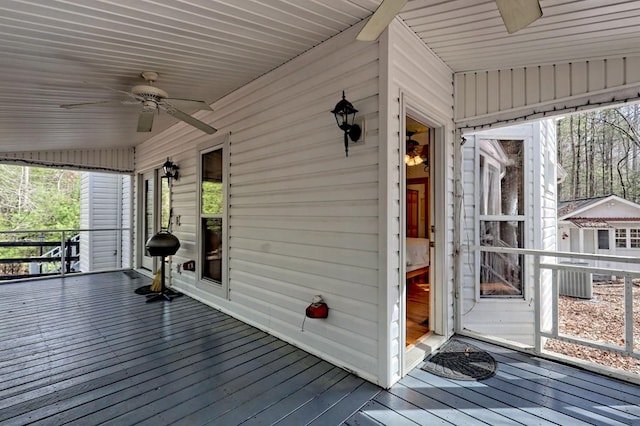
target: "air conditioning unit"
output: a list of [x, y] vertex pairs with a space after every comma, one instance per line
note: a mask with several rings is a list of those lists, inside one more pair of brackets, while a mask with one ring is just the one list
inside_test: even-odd
[[[592, 284], [592, 273], [587, 272], [568, 270], [558, 270], [558, 289], [559, 295], [567, 296], [585, 299], [590, 299], [593, 297]], [[579, 266], [589, 266], [588, 262], [560, 262], [560, 264]]]

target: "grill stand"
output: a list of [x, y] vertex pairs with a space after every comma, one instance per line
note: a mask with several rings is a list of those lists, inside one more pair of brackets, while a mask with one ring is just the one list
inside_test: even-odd
[[165, 285], [165, 256], [160, 256], [161, 260], [161, 288], [160, 292], [147, 295], [146, 303], [155, 302], [153, 301], [161, 300], [172, 301], [173, 298], [177, 297], [182, 296], [182, 293], [179, 293], [167, 288]]

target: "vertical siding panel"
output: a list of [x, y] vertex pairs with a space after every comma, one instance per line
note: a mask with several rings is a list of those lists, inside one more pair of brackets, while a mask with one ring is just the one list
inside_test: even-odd
[[476, 115], [483, 115], [488, 112], [487, 107], [487, 82], [487, 72], [480, 72], [476, 74]]
[[512, 106], [515, 108], [526, 105], [526, 93], [525, 68], [519, 68], [511, 70], [512, 78], [512, 83], [511, 87], [512, 95]]
[[498, 111], [500, 108], [500, 73], [497, 71], [489, 71], [487, 74], [487, 108], [489, 113]]
[[548, 65], [540, 67], [540, 101], [546, 101], [553, 100], [555, 95], [555, 67], [552, 65]]
[[456, 119], [460, 119], [466, 117], [465, 112], [465, 97], [467, 92], [465, 83], [466, 79], [466, 74], [462, 73], [455, 74], [455, 76], [454, 107], [455, 111]]
[[[635, 99], [639, 97], [635, 84], [640, 82], [640, 56], [623, 58], [615, 58], [587, 61], [581, 61], [495, 70], [483, 72], [456, 74], [454, 78], [456, 97], [456, 120], [460, 128], [495, 126], [510, 120], [523, 120], [531, 116], [538, 117], [563, 114], [575, 108], [601, 104]], [[605, 93], [610, 88], [611, 94]]]
[[571, 64], [571, 86], [570, 95], [573, 96], [586, 93], [588, 89], [588, 67], [587, 63], [583, 62], [576, 62]]
[[540, 71], [538, 67], [525, 67], [526, 89], [526, 103], [527, 105], [536, 103], [540, 102], [540, 95], [541, 91], [540, 84]]
[[604, 89], [606, 86], [606, 71], [605, 66], [606, 64], [604, 60], [597, 60], [593, 61], [589, 61], [587, 64], [588, 68], [588, 91], [595, 91]]
[[504, 110], [509, 109], [513, 107], [512, 96], [512, 74], [511, 70], [499, 70], [500, 84], [500, 110]]
[[476, 73], [467, 73], [465, 81], [466, 94], [465, 99], [465, 116], [470, 116], [477, 115], [476, 109], [477, 101], [476, 97], [477, 93], [476, 77]]
[[561, 99], [571, 96], [571, 64], [559, 64], [555, 66], [556, 97], [557, 98]]
[[614, 87], [621, 86], [625, 83], [624, 76], [625, 78], [624, 68], [625, 60], [622, 58], [615, 58], [613, 59], [606, 60], [606, 87]]
[[629, 57], [625, 58], [625, 71], [626, 79], [625, 84], [629, 84], [636, 83], [640, 82], [640, 56], [633, 57]]

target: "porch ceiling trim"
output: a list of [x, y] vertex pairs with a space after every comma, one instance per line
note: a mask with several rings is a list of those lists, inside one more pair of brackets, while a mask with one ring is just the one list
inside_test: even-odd
[[0, 163], [22, 165], [40, 167], [59, 168], [75, 170], [88, 171], [133, 174], [134, 170], [134, 161], [135, 149], [132, 147], [125, 147], [121, 148], [101, 149], [87, 149], [44, 151], [32, 151], [4, 153], [0, 154]]
[[478, 130], [509, 125], [518, 122], [534, 120], [640, 100], [640, 57], [628, 57], [528, 67], [469, 73], [458, 73], [455, 77], [455, 104], [456, 128], [464, 130]]

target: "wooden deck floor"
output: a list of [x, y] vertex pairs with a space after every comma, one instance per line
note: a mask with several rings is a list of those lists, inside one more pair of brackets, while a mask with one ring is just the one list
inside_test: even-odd
[[168, 303], [144, 304], [144, 296], [133, 294], [133, 290], [152, 281], [141, 276], [120, 272], [0, 285], [0, 424], [92, 425], [104, 423], [118, 425], [141, 424], [229, 425], [242, 424], [330, 425], [479, 424], [640, 424], [640, 388], [480, 342], [473, 343], [489, 350], [500, 363], [497, 376], [481, 382], [454, 382], [416, 370], [387, 392], [305, 352], [185, 296]]

